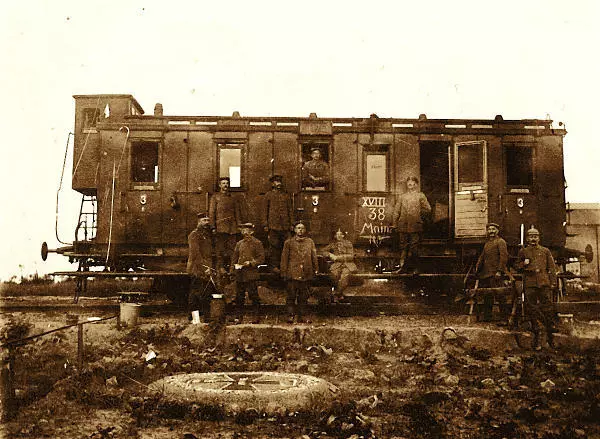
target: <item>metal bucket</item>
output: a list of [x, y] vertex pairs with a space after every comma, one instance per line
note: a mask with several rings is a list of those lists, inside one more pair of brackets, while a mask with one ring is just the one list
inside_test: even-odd
[[141, 306], [140, 304], [132, 303], [120, 303], [120, 314], [119, 321], [121, 326], [126, 327], [132, 327], [137, 325], [140, 314]]

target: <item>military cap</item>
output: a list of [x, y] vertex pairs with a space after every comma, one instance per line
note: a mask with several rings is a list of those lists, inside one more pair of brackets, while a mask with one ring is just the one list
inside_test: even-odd
[[500, 229], [500, 228], [499, 224], [491, 222], [490, 222], [486, 224], [486, 228], [492, 226], [493, 226], [498, 229]]
[[283, 176], [281, 175], [274, 175], [269, 178], [269, 180], [270, 182], [279, 181], [281, 182], [283, 180]]
[[526, 235], [538, 235], [540, 234], [538, 230], [534, 228], [531, 228], [527, 230]]
[[254, 224], [250, 222], [246, 222], [239, 225], [239, 227], [240, 229], [245, 228], [254, 229]]
[[310, 148], [310, 151], [311, 153], [316, 150], [320, 152], [322, 152], [322, 148], [317, 146], [314, 146]]
[[197, 213], [198, 220], [199, 219], [205, 218], [209, 218], [209, 217], [208, 213], [203, 211], [204, 212], [201, 212]]

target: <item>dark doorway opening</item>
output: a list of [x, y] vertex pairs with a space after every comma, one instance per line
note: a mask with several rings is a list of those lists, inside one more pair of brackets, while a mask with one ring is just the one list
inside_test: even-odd
[[426, 239], [447, 239], [450, 237], [449, 222], [450, 217], [449, 204], [449, 180], [450, 176], [449, 161], [449, 142], [431, 141], [424, 141], [420, 143], [420, 160], [421, 190], [426, 196], [432, 208], [432, 212], [428, 217], [424, 218], [424, 233], [423, 237]]

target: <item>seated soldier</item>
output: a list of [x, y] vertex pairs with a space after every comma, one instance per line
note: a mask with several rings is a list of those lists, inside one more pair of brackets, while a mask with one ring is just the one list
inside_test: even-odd
[[351, 273], [356, 272], [357, 268], [353, 261], [354, 255], [354, 251], [352, 243], [346, 239], [344, 233], [339, 228], [335, 235], [335, 239], [324, 250], [324, 255], [333, 262], [330, 268], [330, 272], [336, 284], [332, 299], [333, 302], [341, 302], [345, 301], [344, 291], [349, 284]]
[[243, 308], [245, 301], [246, 291], [255, 308], [255, 318], [254, 322], [258, 324], [260, 300], [258, 293], [257, 281], [259, 280], [258, 265], [263, 264], [265, 260], [265, 254], [263, 246], [260, 240], [252, 236], [254, 232], [254, 225], [251, 223], [245, 223], [240, 226], [243, 239], [237, 242], [232, 256], [230, 273], [235, 274], [236, 286], [236, 294], [235, 305], [237, 309], [237, 322], [241, 322], [243, 317]]

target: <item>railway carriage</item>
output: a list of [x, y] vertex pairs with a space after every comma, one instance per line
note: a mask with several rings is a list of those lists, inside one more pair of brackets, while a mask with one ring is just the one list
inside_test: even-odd
[[[317, 247], [327, 244], [338, 227], [346, 231], [355, 248], [359, 271], [355, 277], [402, 277], [393, 271], [398, 257], [392, 215], [397, 197], [404, 191], [407, 176], [416, 176], [433, 209], [425, 219], [419, 262], [419, 277], [447, 280], [467, 274], [484, 242], [487, 222], [497, 222], [513, 256], [523, 242], [526, 229], [534, 226], [541, 231], [543, 244], [551, 249], [560, 262], [565, 259], [565, 182], [563, 168], [563, 139], [566, 133], [561, 123], [556, 128], [550, 120], [505, 120], [500, 115], [491, 120], [469, 119], [428, 119], [424, 113], [415, 119], [377, 117], [351, 118], [318, 117], [314, 112], [306, 117], [247, 117], [235, 112], [230, 116], [164, 116], [162, 104], [156, 104], [153, 115], [147, 115], [132, 95], [75, 95], [75, 120], [72, 185], [83, 197], [73, 245], [41, 252], [44, 259], [49, 251], [61, 254], [78, 264], [77, 272], [63, 273], [87, 278], [92, 267], [103, 267], [105, 275], [145, 275], [178, 283], [184, 278], [188, 234], [196, 225], [196, 213], [207, 209], [220, 177], [230, 177], [232, 193], [243, 200], [245, 219], [260, 224], [264, 194], [270, 189], [269, 177], [278, 173], [284, 177], [284, 186], [292, 198], [295, 219], [304, 221]], [[301, 170], [315, 147], [320, 149], [329, 176], [323, 185], [307, 185]]]

